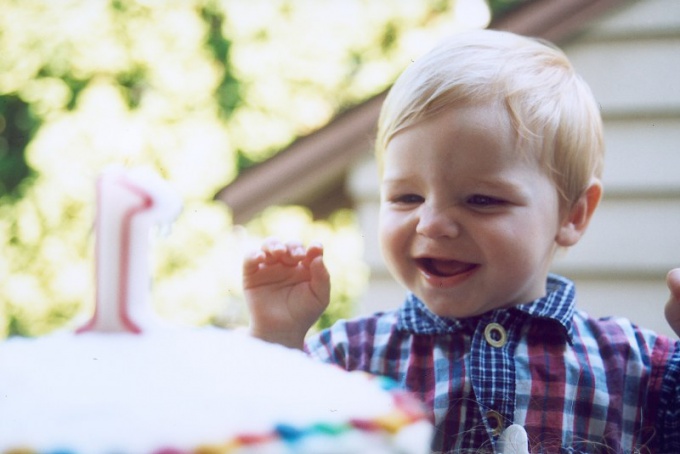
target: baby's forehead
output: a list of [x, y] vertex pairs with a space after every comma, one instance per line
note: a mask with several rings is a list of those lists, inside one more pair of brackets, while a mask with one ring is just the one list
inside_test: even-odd
[[[386, 145], [383, 158], [388, 157], [392, 150], [411, 147], [416, 153], [432, 147], [444, 154], [452, 153], [461, 148], [468, 149], [481, 159], [493, 159], [499, 161], [521, 162], [533, 164], [540, 160], [542, 148], [542, 141], [539, 134], [528, 134], [524, 135], [503, 105], [497, 102], [488, 103], [470, 103], [448, 107], [437, 112], [432, 111], [418, 119], [403, 124], [401, 128], [394, 133]], [[429, 154], [429, 158], [437, 158], [437, 154]]]
[[467, 100], [435, 109], [424, 110], [421, 115], [404, 122], [400, 128], [393, 133], [386, 145], [384, 152], [388, 150], [390, 143], [403, 132], [423, 128], [435, 122], [440, 123], [442, 127], [454, 129], [460, 127], [480, 132], [486, 137], [502, 138], [509, 150], [528, 159], [535, 159], [539, 157], [544, 146], [544, 138], [539, 131], [530, 130], [525, 121], [521, 118], [520, 114], [507, 105], [502, 99], [490, 98], [486, 100]]
[[[476, 169], [481, 172], [500, 171], [504, 167], [523, 167], [535, 169], [543, 176], [547, 176], [553, 181], [553, 173], [550, 163], [552, 158], [544, 156], [551, 151], [547, 150], [541, 136], [537, 134], [525, 133], [514, 123], [510, 114], [503, 104], [498, 102], [480, 104], [470, 103], [454, 106], [412, 122], [393, 135], [379, 158], [380, 179], [384, 179], [385, 173], [386, 167], [395, 165], [394, 153], [400, 154], [399, 165], [403, 167], [418, 166], [428, 161], [435, 162], [435, 169], [457, 166], [461, 157], [454, 152], [463, 147], [468, 150], [465, 158], [469, 161], [479, 160], [478, 165], [469, 165], [470, 172]], [[431, 153], [424, 153], [431, 148]]]

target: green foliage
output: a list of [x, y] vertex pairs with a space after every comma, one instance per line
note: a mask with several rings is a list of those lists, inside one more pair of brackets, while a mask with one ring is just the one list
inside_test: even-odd
[[0, 95], [0, 201], [5, 197], [17, 198], [19, 194], [19, 188], [22, 182], [31, 175], [31, 171], [25, 159], [24, 151], [39, 125], [39, 121], [30, 110], [30, 106], [15, 94]]
[[526, 2], [529, 0], [487, 0], [490, 9], [494, 18], [498, 17], [515, 8], [521, 4]]
[[231, 62], [240, 81], [243, 101], [230, 119], [228, 125], [231, 135], [239, 145], [239, 169], [243, 169], [271, 157], [298, 137], [308, 134], [327, 123], [338, 113], [386, 89], [407, 64], [440, 38], [455, 31], [458, 26], [453, 9], [457, 1], [449, 0], [384, 2], [360, 0], [303, 1], [275, 0], [233, 1], [222, 1], [227, 12], [224, 25], [232, 39]]
[[205, 44], [207, 48], [212, 54], [213, 59], [217, 62], [221, 62], [225, 68], [220, 81], [215, 90], [215, 95], [222, 118], [227, 119], [240, 103], [242, 94], [240, 88], [240, 82], [235, 76], [230, 66], [229, 59], [231, 47], [231, 41], [225, 37], [223, 33], [225, 18], [225, 14], [213, 5], [204, 5], [199, 8], [201, 17], [208, 26], [208, 31]]
[[[108, 163], [153, 166], [172, 182], [186, 202], [187, 212], [201, 218], [210, 218], [210, 224], [200, 225], [181, 219], [176, 226], [177, 235], [186, 240], [183, 245], [159, 242], [157, 255], [182, 257], [176, 267], [159, 267], [154, 297], [162, 308], [180, 304], [185, 321], [203, 323], [226, 302], [224, 295], [233, 290], [208, 275], [200, 262], [214, 249], [222, 251], [231, 224], [227, 208], [212, 201], [213, 194], [235, 175], [235, 157], [223, 122], [239, 101], [238, 82], [227, 66], [230, 41], [210, 16], [199, 13], [209, 4], [200, 0], [169, 4], [123, 0], [108, 2], [73, 1], [69, 3], [34, 1], [4, 3], [0, 23], [0, 106], [4, 151], [0, 156], [2, 184], [18, 196], [0, 201], [0, 286], [0, 334], [38, 335], [62, 326], [80, 323], [92, 309], [94, 294], [93, 245], [94, 179]], [[191, 301], [187, 291], [177, 293], [177, 304], [166, 289], [173, 281], [195, 286]], [[217, 93], [224, 89], [224, 80], [231, 84], [228, 104], [217, 102]], [[195, 290], [203, 275], [207, 289]], [[210, 231], [209, 245], [203, 244]], [[195, 302], [202, 295], [206, 302]], [[182, 318], [172, 313], [168, 318]]]

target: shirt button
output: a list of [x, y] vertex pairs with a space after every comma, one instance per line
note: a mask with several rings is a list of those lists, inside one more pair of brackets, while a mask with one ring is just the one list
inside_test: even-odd
[[492, 433], [494, 437], [500, 436], [504, 429], [503, 418], [501, 414], [495, 411], [491, 410], [486, 413], [486, 417], [490, 426], [492, 430]]
[[504, 327], [498, 323], [493, 322], [487, 325], [484, 331], [484, 336], [487, 342], [492, 346], [498, 348], [504, 346], [507, 342], [507, 333]]

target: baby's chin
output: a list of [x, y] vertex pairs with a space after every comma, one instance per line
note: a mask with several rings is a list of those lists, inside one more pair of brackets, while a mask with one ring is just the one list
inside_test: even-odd
[[453, 301], [449, 298], [441, 297], [420, 298], [428, 309], [431, 312], [439, 317], [451, 319], [465, 319], [477, 317], [496, 309], [498, 307], [484, 305], [480, 307], [480, 303], [467, 301]]

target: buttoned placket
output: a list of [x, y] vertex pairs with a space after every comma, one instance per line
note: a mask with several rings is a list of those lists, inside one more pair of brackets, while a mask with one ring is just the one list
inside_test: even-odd
[[489, 437], [496, 442], [504, 429], [513, 423], [515, 400], [515, 372], [514, 353], [516, 342], [509, 342], [518, 336], [521, 328], [521, 321], [513, 317], [506, 311], [496, 311], [480, 319], [472, 339], [470, 358], [471, 382], [480, 412], [484, 420]]

